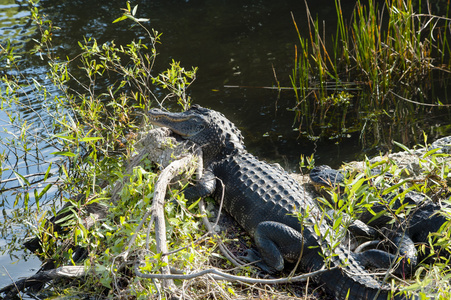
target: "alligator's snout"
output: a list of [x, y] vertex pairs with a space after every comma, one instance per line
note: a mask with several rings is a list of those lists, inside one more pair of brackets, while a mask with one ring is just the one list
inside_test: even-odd
[[154, 109], [149, 110], [148, 114], [149, 116], [150, 122], [159, 122], [157, 121], [166, 122], [181, 122], [186, 121], [190, 119], [191, 118], [183, 113], [173, 113], [161, 110], [162, 109], [152, 108]]
[[175, 113], [164, 111], [160, 109], [156, 108], [149, 110], [148, 114], [150, 123], [158, 126], [165, 127], [169, 128], [176, 133], [184, 137], [191, 137], [197, 134], [205, 128], [205, 122], [201, 116], [195, 115], [188, 111], [184, 112]]

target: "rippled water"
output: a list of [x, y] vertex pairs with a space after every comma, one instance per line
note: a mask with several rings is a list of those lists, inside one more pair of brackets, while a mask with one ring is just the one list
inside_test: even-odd
[[[30, 26], [29, 21], [30, 12], [26, 3], [10, 0], [0, 0], [0, 35], [2, 38], [1, 45], [5, 46], [4, 42], [9, 39], [12, 45], [21, 53], [23, 45], [31, 40], [31, 37], [35, 34], [35, 30]], [[33, 274], [40, 268], [40, 261], [34, 257], [30, 257], [27, 261], [23, 260], [22, 251], [16, 251], [12, 256], [6, 254], [0, 255], [0, 287], [10, 284], [12, 280], [16, 280], [24, 276], [28, 276]], [[0, 110], [0, 139], [10, 139], [17, 135], [20, 129], [8, 127], [8, 116], [4, 111]], [[12, 206], [13, 196], [9, 192], [8, 197], [10, 201], [2, 207], [2, 212], [8, 214], [8, 206]], [[1, 180], [11, 178], [11, 172], [3, 171]], [[22, 229], [18, 226], [11, 229], [11, 234], [17, 234]], [[16, 162], [12, 156], [7, 159], [12, 164], [18, 163], [20, 169], [20, 162]], [[18, 184], [12, 181], [11, 184], [3, 185], [2, 188], [7, 188]], [[0, 239], [0, 248], [6, 244], [6, 240]], [[3, 153], [5, 150], [7, 155], [11, 153], [6, 149], [0, 149]], [[2, 197], [5, 197], [7, 193], [3, 193]]]

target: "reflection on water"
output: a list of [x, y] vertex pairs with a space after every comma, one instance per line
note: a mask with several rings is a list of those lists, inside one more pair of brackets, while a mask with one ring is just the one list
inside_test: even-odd
[[28, 41], [35, 32], [27, 26], [29, 21], [28, 18], [31, 15], [29, 10], [26, 1], [0, 0], [0, 36], [4, 39], [8, 38], [13, 44], [18, 45]]
[[[40, 260], [35, 257], [31, 256], [29, 259], [25, 260], [22, 257], [20, 251], [16, 252], [14, 257], [5, 254], [1, 255], [0, 253], [0, 288], [10, 284], [14, 281], [24, 277], [30, 276], [36, 273], [39, 269], [41, 264]], [[4, 247], [6, 244], [5, 240], [0, 239], [0, 247]], [[19, 230], [21, 228], [16, 228]]]
[[[18, 141], [22, 128], [11, 126], [7, 112], [20, 113], [30, 126], [29, 131], [32, 135], [27, 137], [30, 141], [30, 147], [38, 147], [42, 149], [41, 158], [50, 156], [51, 149], [45, 147], [39, 137], [47, 136], [44, 125], [49, 120], [41, 119], [38, 114], [43, 107], [38, 98], [28, 97], [34, 94], [31, 78], [45, 82], [44, 78], [46, 71], [38, 63], [28, 68], [24, 62], [27, 57], [23, 56], [17, 60], [24, 68], [24, 72], [28, 77], [29, 82], [23, 81], [23, 90], [18, 100], [24, 105], [10, 107], [2, 106], [5, 111], [0, 110], [0, 140], [4, 142], [10, 140]], [[14, 217], [10, 210], [15, 200], [14, 194], [10, 191], [2, 191], [20, 185], [12, 170], [15, 170], [24, 175], [42, 172], [42, 166], [33, 161], [31, 155], [27, 161], [19, 159], [23, 154], [12, 149], [2, 147], [3, 142], [0, 146], [0, 153], [6, 157], [2, 164], [1, 181], [9, 181], [1, 185], [1, 209], [0, 222], [2, 226], [1, 231], [4, 239], [0, 239], [0, 247], [4, 248], [7, 240], [16, 239], [23, 239], [23, 228], [5, 220]], [[0, 45], [5, 48], [7, 39], [19, 55], [23, 55], [25, 45], [32, 42], [31, 38], [35, 35], [35, 29], [30, 23], [29, 18], [31, 14], [26, 1], [0, 0]], [[0, 287], [3, 287], [22, 277], [32, 275], [39, 269], [41, 261], [32, 255], [25, 261], [23, 251], [18, 250], [10, 255], [6, 254], [0, 254]], [[2, 93], [6, 87], [0, 82]], [[29, 176], [28, 180], [32, 181], [36, 179]], [[33, 203], [33, 196], [29, 201]], [[1, 60], [0, 64], [6, 63]], [[3, 64], [0, 68], [6, 67]]]

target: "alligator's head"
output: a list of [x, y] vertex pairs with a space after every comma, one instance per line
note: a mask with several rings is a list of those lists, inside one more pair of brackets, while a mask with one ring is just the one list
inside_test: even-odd
[[204, 154], [204, 158], [214, 159], [221, 155], [226, 155], [235, 150], [244, 149], [243, 142], [243, 138], [239, 129], [231, 122], [220, 113], [216, 111], [204, 108], [198, 105], [193, 105], [189, 110], [179, 113], [173, 113], [154, 108], [149, 111], [150, 121], [152, 124], [169, 128], [174, 132], [178, 134], [183, 138], [189, 140], [202, 147]]

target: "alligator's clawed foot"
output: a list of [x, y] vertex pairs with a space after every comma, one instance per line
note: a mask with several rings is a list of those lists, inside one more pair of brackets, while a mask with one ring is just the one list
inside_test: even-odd
[[245, 251], [245, 255], [237, 257], [240, 259], [246, 261], [259, 268], [266, 274], [261, 273], [259, 276], [263, 277], [267, 277], [264, 275], [270, 274], [274, 274], [278, 272], [273, 268], [269, 267], [262, 259], [260, 255], [256, 250], [252, 249], [248, 249]]

